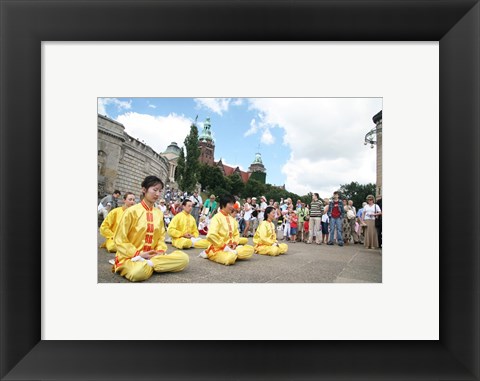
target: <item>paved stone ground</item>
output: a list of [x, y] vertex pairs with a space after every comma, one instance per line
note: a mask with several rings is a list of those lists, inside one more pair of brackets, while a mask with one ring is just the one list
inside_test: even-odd
[[[300, 243], [290, 244], [288, 253], [275, 257], [271, 257], [254, 254], [251, 259], [243, 261], [239, 260], [232, 266], [224, 266], [199, 257], [200, 249], [191, 249], [183, 251], [191, 257], [188, 267], [180, 273], [156, 273], [144, 283], [382, 283], [382, 257], [381, 250], [366, 250], [363, 245], [350, 244], [343, 247]], [[112, 265], [107, 262], [115, 256], [102, 248], [98, 250], [98, 283], [128, 283], [129, 281], [118, 275], [111, 272]], [[98, 241], [99, 245], [103, 242], [103, 238], [98, 233]], [[167, 253], [173, 251], [172, 245], [167, 244], [168, 248]], [[249, 244], [253, 245], [252, 238], [249, 238]]]

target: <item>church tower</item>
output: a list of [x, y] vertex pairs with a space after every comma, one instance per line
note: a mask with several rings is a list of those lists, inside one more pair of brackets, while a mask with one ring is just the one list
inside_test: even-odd
[[251, 174], [250, 178], [254, 179], [264, 184], [266, 183], [266, 169], [262, 161], [260, 153], [256, 153], [254, 161], [251, 164], [249, 168], [249, 172], [251, 172]]
[[203, 129], [199, 137], [199, 142], [200, 154], [199, 161], [206, 164], [210, 165], [214, 165], [214, 156], [215, 144], [211, 134], [211, 129], [210, 118], [206, 118]]

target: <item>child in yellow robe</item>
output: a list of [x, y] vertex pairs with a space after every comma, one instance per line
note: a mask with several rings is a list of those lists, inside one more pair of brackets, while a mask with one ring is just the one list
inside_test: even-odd
[[135, 205], [135, 196], [132, 192], [128, 192], [124, 194], [124, 205], [116, 208], [111, 211], [103, 221], [100, 227], [100, 234], [106, 238], [100, 247], [106, 247], [108, 252], [116, 252], [116, 247], [113, 240], [114, 235], [122, 217], [125, 210], [129, 207]]
[[164, 183], [155, 176], [148, 176], [142, 183], [142, 192], [144, 196], [142, 202], [129, 208], [125, 211], [115, 234], [114, 239], [117, 250], [113, 271], [133, 282], [146, 280], [152, 276], [153, 272], [177, 272], [183, 270], [189, 263], [188, 255], [180, 251], [175, 251], [169, 254], [166, 253], [167, 247], [165, 243], [165, 231], [163, 214], [158, 208], [154, 208], [154, 204], [158, 199]]
[[230, 216], [235, 200], [233, 196], [228, 195], [220, 197], [220, 206], [221, 210], [211, 219], [208, 232], [206, 239], [209, 241], [210, 245], [205, 252], [207, 258], [215, 262], [226, 265], [231, 265], [235, 263], [236, 259], [248, 259], [253, 255], [254, 247], [247, 245], [238, 247], [239, 239], [239, 231], [235, 220]]
[[168, 227], [168, 233], [172, 240], [172, 246], [173, 246], [179, 249], [188, 249], [192, 247], [204, 249], [208, 248], [209, 242], [205, 239], [200, 239], [195, 219], [191, 214], [193, 204], [190, 199], [187, 199], [182, 202], [183, 210], [174, 216]]
[[253, 241], [255, 245], [255, 253], [264, 255], [277, 256], [286, 253], [288, 249], [288, 245], [283, 243], [278, 243], [276, 235], [276, 230], [275, 225], [272, 221], [274, 220], [275, 216], [275, 209], [270, 206], [266, 208], [265, 213], [266, 219], [260, 223], [256, 231], [254, 236]]

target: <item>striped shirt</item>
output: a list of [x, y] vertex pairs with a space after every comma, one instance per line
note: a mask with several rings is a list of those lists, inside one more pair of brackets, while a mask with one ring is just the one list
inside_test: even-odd
[[312, 200], [310, 207], [310, 217], [321, 217], [323, 213], [323, 205], [321, 201], [320, 200], [314, 201]]

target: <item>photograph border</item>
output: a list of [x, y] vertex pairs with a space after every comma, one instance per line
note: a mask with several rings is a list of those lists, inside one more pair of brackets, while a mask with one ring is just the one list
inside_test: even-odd
[[[1, 1], [0, 172], [0, 273], [0, 333], [1, 341], [0, 376], [2, 380], [53, 379], [286, 379], [479, 379], [479, 294], [479, 139], [480, 1], [444, 0], [403, 1], [393, 0], [369, 1], [231, 1], [49, 1], [32, 1]], [[440, 206], [440, 222], [440, 341], [168, 341], [160, 344], [154, 341], [41, 341], [41, 309], [42, 193], [42, 132], [42, 88], [41, 41], [439, 41], [440, 67]], [[428, 206], [428, 196], [419, 189], [414, 195]], [[459, 211], [454, 207], [456, 202], [466, 206]]]

